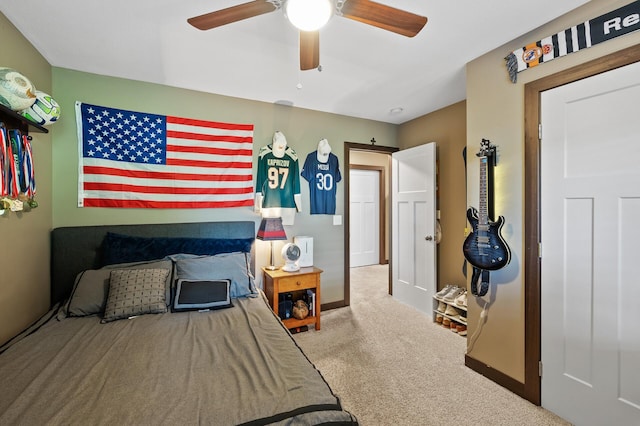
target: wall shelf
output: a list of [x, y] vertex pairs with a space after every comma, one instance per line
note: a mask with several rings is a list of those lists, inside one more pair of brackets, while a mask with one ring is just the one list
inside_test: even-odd
[[0, 105], [0, 121], [4, 122], [7, 128], [16, 128], [27, 134], [30, 132], [45, 133], [50, 132], [46, 128], [38, 124], [31, 121], [12, 110], [1, 104]]

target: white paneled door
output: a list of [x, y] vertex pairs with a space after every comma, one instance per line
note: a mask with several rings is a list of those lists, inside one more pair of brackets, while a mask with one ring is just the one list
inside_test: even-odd
[[637, 269], [640, 235], [640, 127], [640, 63], [636, 63], [544, 92], [541, 99], [542, 134], [541, 147], [541, 254], [542, 406], [577, 425], [640, 425], [640, 281]]
[[350, 267], [355, 267], [378, 264], [380, 263], [379, 235], [380, 221], [380, 172], [377, 171], [351, 168], [350, 173], [349, 187], [350, 195]]
[[432, 296], [435, 292], [436, 284], [436, 243], [435, 239], [436, 207], [435, 193], [436, 185], [436, 144], [432, 142], [427, 144], [396, 152], [392, 156], [392, 286], [394, 298], [431, 315], [432, 309]]

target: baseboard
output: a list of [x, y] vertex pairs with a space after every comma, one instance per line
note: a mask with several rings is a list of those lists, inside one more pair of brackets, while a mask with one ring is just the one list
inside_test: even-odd
[[344, 299], [339, 301], [323, 304], [321, 306], [321, 311], [325, 311], [333, 309], [341, 308], [346, 306]]
[[521, 397], [527, 399], [525, 395], [525, 388], [524, 384], [485, 364], [465, 354], [465, 366], [484, 376]]

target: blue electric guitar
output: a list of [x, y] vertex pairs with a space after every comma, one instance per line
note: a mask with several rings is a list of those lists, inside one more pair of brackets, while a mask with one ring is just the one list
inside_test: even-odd
[[488, 180], [487, 171], [489, 159], [495, 154], [495, 147], [491, 145], [489, 140], [482, 139], [480, 150], [477, 155], [480, 159], [480, 190], [479, 211], [472, 207], [467, 210], [467, 218], [472, 228], [472, 232], [467, 237], [463, 245], [463, 252], [466, 259], [474, 268], [474, 275], [471, 280], [473, 286], [482, 271], [494, 271], [502, 268], [510, 262], [511, 252], [500, 233], [505, 221], [503, 216], [499, 216], [497, 221], [490, 220], [488, 214]]

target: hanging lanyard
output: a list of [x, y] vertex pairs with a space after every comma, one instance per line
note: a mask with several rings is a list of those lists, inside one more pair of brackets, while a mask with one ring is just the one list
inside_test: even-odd
[[37, 203], [34, 199], [36, 192], [35, 172], [33, 162], [33, 156], [31, 142], [31, 137], [24, 135], [17, 129], [8, 130], [1, 121], [0, 124], [0, 198], [3, 200], [0, 209], [4, 208], [6, 203], [10, 204], [12, 212], [22, 210], [22, 202], [18, 199], [22, 192], [29, 200], [30, 207], [37, 207]]
[[20, 189], [19, 185], [20, 181], [19, 169], [18, 165], [21, 155], [20, 143], [16, 142], [19, 140], [18, 136], [19, 132], [16, 130], [9, 130], [9, 142], [7, 145], [7, 154], [9, 166], [9, 196], [16, 199], [19, 195]]
[[23, 155], [22, 164], [22, 175], [24, 183], [23, 189], [28, 198], [32, 200], [35, 195], [36, 191], [35, 175], [34, 172], [32, 151], [31, 142], [30, 144], [31, 137], [23, 134], [22, 139], [23, 148], [22, 151]]
[[5, 197], [9, 195], [8, 178], [8, 173], [7, 152], [8, 136], [4, 124], [0, 122], [0, 197]]

